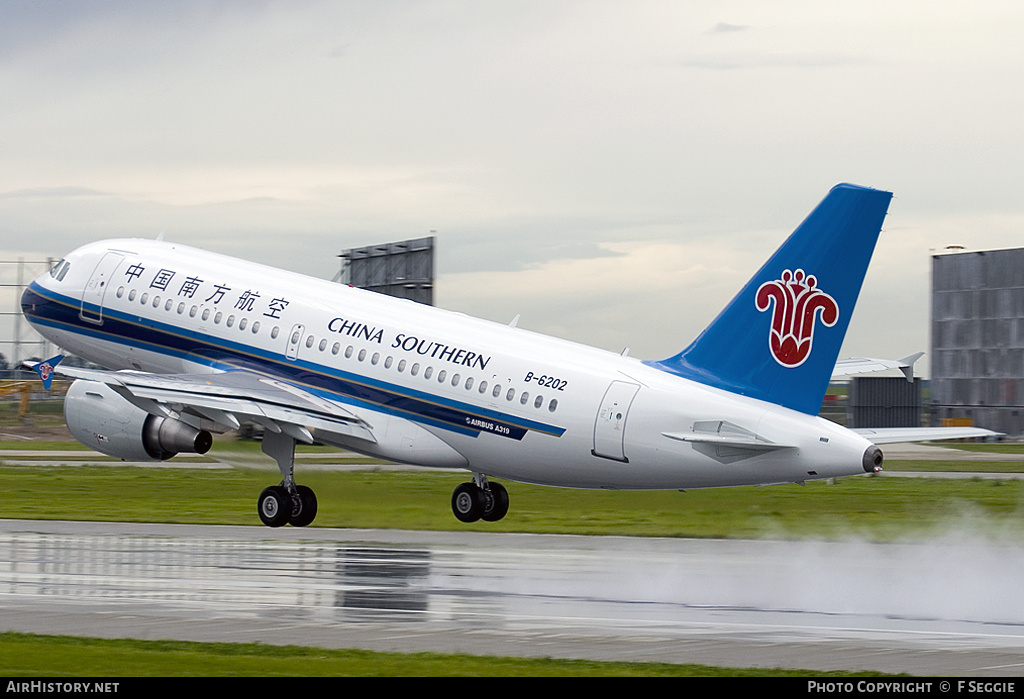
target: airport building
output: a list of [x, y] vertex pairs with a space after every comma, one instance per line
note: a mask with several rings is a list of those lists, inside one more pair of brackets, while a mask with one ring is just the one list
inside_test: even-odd
[[1024, 248], [986, 251], [946, 251], [932, 256], [931, 406], [932, 424], [937, 426], [971, 424], [1017, 436], [1024, 435]]

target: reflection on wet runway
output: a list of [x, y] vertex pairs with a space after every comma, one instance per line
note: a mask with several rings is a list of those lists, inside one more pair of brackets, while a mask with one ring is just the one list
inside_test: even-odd
[[196, 640], [249, 641], [411, 651], [426, 650], [802, 668], [901, 671], [914, 673], [1015, 675], [1024, 673], [1024, 602], [1016, 587], [1024, 571], [1021, 549], [976, 541], [926, 544], [807, 543], [770, 541], [724, 541], [343, 530], [39, 522], [1, 520], [0, 525], [0, 628], [5, 630]]

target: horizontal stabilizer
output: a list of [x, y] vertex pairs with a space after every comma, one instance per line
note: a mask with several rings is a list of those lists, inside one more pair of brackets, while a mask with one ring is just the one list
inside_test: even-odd
[[696, 421], [691, 432], [661, 433], [666, 437], [674, 440], [700, 444], [727, 446], [750, 451], [763, 452], [789, 448], [795, 448], [791, 445], [775, 443], [765, 439], [745, 428], [725, 420]]
[[982, 428], [972, 427], [923, 427], [919, 428], [906, 427], [902, 428], [858, 428], [850, 430], [876, 444], [907, 443], [956, 439], [983, 438], [992, 438], [1004, 436], [1003, 434]]
[[795, 445], [782, 444], [753, 440], [749, 440], [730, 436], [677, 433], [666, 433], [662, 435], [671, 439], [698, 444], [708, 444], [726, 446], [747, 450], [765, 452], [783, 449], [795, 448]]

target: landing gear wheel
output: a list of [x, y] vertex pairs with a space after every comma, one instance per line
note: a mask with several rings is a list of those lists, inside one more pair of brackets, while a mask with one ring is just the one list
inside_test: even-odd
[[317, 512], [317, 500], [313, 490], [306, 486], [300, 485], [296, 487], [296, 494], [290, 498], [292, 508], [287, 522], [293, 526], [303, 527], [312, 523], [316, 516]]
[[288, 521], [292, 511], [292, 499], [286, 489], [281, 486], [270, 486], [263, 490], [258, 499], [258, 514], [264, 525], [271, 527], [280, 527], [285, 525]]
[[501, 520], [507, 513], [509, 508], [509, 496], [506, 488], [499, 483], [490, 481], [488, 489], [484, 491], [486, 503], [480, 518], [486, 521], [493, 522]]
[[455, 488], [452, 498], [452, 510], [457, 519], [466, 523], [474, 522], [480, 519], [486, 506], [486, 498], [482, 490], [473, 482], [461, 484]]

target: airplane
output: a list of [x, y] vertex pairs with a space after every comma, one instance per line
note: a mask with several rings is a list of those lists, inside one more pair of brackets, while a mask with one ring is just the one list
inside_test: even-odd
[[871, 439], [818, 416], [892, 193], [849, 184], [835, 186], [694, 342], [672, 357], [645, 361], [500, 324], [165, 241], [134, 239], [105, 240], [79, 247], [30, 284], [21, 297], [23, 314], [39, 332], [60, 347], [106, 369], [59, 367], [60, 356], [34, 366], [46, 383], [55, 372], [75, 379], [65, 398], [65, 419], [72, 434], [87, 447], [126, 460], [164, 460], [178, 453], [206, 453], [213, 437], [249, 421], [263, 427], [262, 451], [276, 461], [283, 480], [260, 493], [256, 510], [265, 526], [308, 526], [318, 513], [315, 492], [294, 480], [295, 443], [321, 443], [396, 462], [470, 471], [473, 479], [454, 488], [451, 510], [461, 522], [501, 520], [509, 511], [509, 492], [496, 478], [568, 488], [667, 490], [793, 483], [878, 472], [884, 462], [879, 443], [995, 434], [975, 428], [872, 430]]

